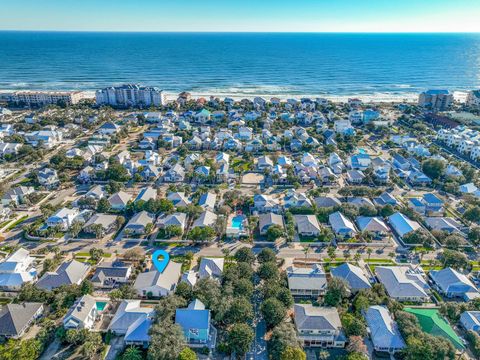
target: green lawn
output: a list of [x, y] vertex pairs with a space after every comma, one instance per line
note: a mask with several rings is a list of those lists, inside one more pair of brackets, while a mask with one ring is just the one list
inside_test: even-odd
[[12, 219], [10, 219], [5, 221], [1, 223], [0, 224], [0, 229], [1, 229], [9, 223]]
[[395, 262], [393, 260], [389, 259], [372, 258], [370, 259], [365, 259], [364, 261], [367, 263], [382, 263], [391, 264], [395, 264]]
[[7, 227], [6, 231], [9, 231], [13, 229], [23, 222], [28, 219], [28, 215], [24, 215], [24, 216], [20, 218], [13, 223], [11, 225]]

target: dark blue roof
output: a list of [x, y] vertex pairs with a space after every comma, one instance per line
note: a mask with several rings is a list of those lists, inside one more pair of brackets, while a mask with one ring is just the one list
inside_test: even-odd
[[433, 203], [443, 204], [443, 201], [440, 199], [435, 195], [431, 193], [425, 193], [423, 197], [426, 202], [430, 204]]

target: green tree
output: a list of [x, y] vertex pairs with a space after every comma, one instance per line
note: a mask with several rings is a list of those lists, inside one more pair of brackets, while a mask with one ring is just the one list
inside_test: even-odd
[[284, 228], [279, 225], [274, 224], [269, 227], [266, 233], [267, 239], [268, 241], [272, 241], [272, 242], [276, 240], [284, 235]]
[[97, 206], [97, 212], [101, 213], [105, 213], [109, 211], [111, 207], [109, 202], [107, 198], [104, 197], [99, 200]]
[[257, 256], [257, 259], [259, 263], [274, 262], [276, 261], [276, 256], [275, 252], [271, 249], [269, 248], [263, 248]]
[[297, 333], [293, 323], [283, 322], [277, 326], [273, 328], [272, 334], [270, 339], [267, 344], [268, 348], [268, 352], [272, 359], [279, 359], [281, 355], [287, 347], [297, 347], [301, 345], [297, 337]]
[[255, 260], [255, 256], [253, 252], [250, 248], [246, 247], [242, 247], [235, 253], [234, 257], [237, 262], [244, 262], [252, 265]]
[[212, 240], [215, 236], [216, 234], [214, 229], [210, 227], [194, 227], [194, 228], [190, 230], [188, 234], [188, 238], [196, 242], [204, 242]]
[[197, 357], [196, 353], [192, 350], [190, 348], [186, 347], [180, 353], [178, 357], [178, 360], [196, 360], [197, 358]]
[[81, 285], [80, 290], [82, 295], [92, 294], [94, 289], [92, 282], [88, 280], [84, 280]]
[[445, 169], [445, 162], [441, 160], [433, 159], [426, 159], [422, 164], [422, 168], [423, 172], [433, 180], [438, 179], [443, 176]]
[[186, 345], [184, 335], [182, 329], [178, 324], [174, 324], [170, 321], [165, 321], [155, 324], [151, 327], [150, 336], [151, 337], [147, 355], [147, 359], [152, 360], [168, 360], [177, 359]]
[[193, 290], [194, 292], [194, 296], [204, 303], [206, 307], [212, 309], [216, 307], [222, 299], [222, 295], [221, 291], [220, 286], [217, 281], [210, 278], [199, 279], [195, 285]]
[[90, 259], [96, 262], [101, 261], [99, 260], [103, 257], [104, 253], [102, 249], [95, 248], [91, 248], [89, 251]]
[[268, 281], [278, 279], [279, 275], [278, 265], [274, 262], [267, 262], [262, 264], [261, 264], [258, 270], [258, 276], [263, 280]]
[[183, 298], [188, 302], [192, 300], [193, 298], [193, 290], [191, 286], [185, 282], [180, 282], [177, 286], [175, 290], [175, 295], [179, 296]]
[[72, 237], [75, 238], [77, 237], [82, 230], [83, 225], [82, 224], [82, 223], [78, 221], [74, 221], [70, 227], [69, 231]]
[[99, 353], [103, 350], [105, 345], [104, 345], [102, 341], [101, 334], [97, 332], [88, 332], [86, 336], [85, 341], [83, 345], [82, 350], [83, 355], [87, 358], [93, 359], [97, 358]]
[[129, 346], [124, 352], [122, 356], [121, 355], [121, 360], [141, 360], [143, 359], [142, 355], [140, 351], [137, 347], [131, 346]]
[[286, 309], [284, 305], [280, 301], [275, 298], [269, 298], [263, 302], [261, 308], [261, 312], [266, 323], [268, 328], [272, 328], [282, 322], [286, 315]]
[[440, 258], [444, 267], [451, 267], [458, 270], [464, 269], [468, 269], [470, 266], [468, 259], [466, 255], [458, 251], [446, 249], [441, 253]]
[[165, 228], [165, 232], [168, 237], [176, 237], [181, 236], [183, 232], [181, 227], [178, 225], [170, 225]]
[[299, 347], [292, 347], [288, 346], [282, 353], [280, 357], [280, 360], [306, 360], [306, 355], [304, 351]]
[[367, 333], [366, 327], [362, 319], [350, 313], [345, 313], [341, 318], [342, 325], [346, 335], [349, 336], [357, 336], [366, 337]]
[[240, 359], [249, 349], [252, 342], [254, 338], [254, 333], [250, 326], [244, 323], [239, 323], [233, 325], [228, 331], [226, 344], [231, 353], [234, 353]]
[[250, 300], [242, 296], [243, 297], [236, 298], [232, 303], [225, 317], [224, 321], [229, 324], [252, 321], [253, 317], [253, 307]]
[[480, 206], [474, 205], [469, 207], [468, 207], [466, 211], [463, 214], [463, 218], [469, 221], [477, 223], [477, 224], [480, 223]]
[[327, 291], [324, 298], [324, 304], [328, 306], [336, 307], [341, 303], [343, 299], [347, 297], [349, 294], [348, 286], [344, 280], [339, 278], [333, 277], [330, 281]]

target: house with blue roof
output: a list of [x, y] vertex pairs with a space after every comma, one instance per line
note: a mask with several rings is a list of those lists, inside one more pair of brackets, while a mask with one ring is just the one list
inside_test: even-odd
[[412, 170], [409, 174], [407, 179], [412, 186], [426, 186], [432, 183], [432, 179], [422, 172], [417, 170]]
[[412, 209], [416, 212], [422, 215], [424, 215], [426, 211], [426, 207], [424, 203], [418, 198], [409, 198], [408, 203], [408, 207]]
[[330, 271], [332, 276], [335, 277], [340, 278], [346, 281], [349, 287], [352, 292], [356, 292], [363, 289], [367, 289], [371, 288], [370, 282], [364, 272], [360, 267], [353, 265], [349, 263], [344, 263], [337, 267], [333, 267]]
[[372, 109], [365, 109], [363, 112], [363, 123], [366, 124], [370, 123], [372, 121], [376, 120], [380, 117], [380, 113], [376, 110]]
[[141, 300], [123, 300], [120, 304], [114, 316], [109, 325], [108, 329], [117, 336], [124, 335], [123, 341], [125, 345], [133, 345], [147, 347], [150, 341], [149, 331], [152, 324], [155, 312], [153, 308], [147, 307], [141, 307]]
[[377, 306], [372, 306], [365, 310], [363, 312], [374, 348], [377, 351], [393, 354], [402, 350], [406, 347], [405, 343], [398, 328], [398, 326], [391, 316], [387, 308], [384, 306], [375, 305]]
[[400, 170], [405, 171], [409, 170], [411, 165], [409, 161], [401, 155], [399, 154], [394, 154], [393, 157], [393, 163], [394, 168]]
[[394, 206], [398, 205], [398, 202], [396, 198], [391, 194], [387, 192], [384, 192], [378, 197], [374, 199], [374, 203], [377, 205], [382, 206], [384, 206], [388, 204]]
[[447, 298], [462, 298], [466, 301], [480, 297], [480, 293], [476, 287], [465, 274], [460, 273], [456, 270], [452, 268], [446, 268], [438, 271], [434, 270], [429, 272], [429, 276], [432, 280], [437, 290]]
[[397, 212], [388, 217], [388, 221], [394, 230], [397, 235], [401, 238], [413, 231], [414, 231], [420, 228], [420, 226], [417, 222], [410, 219], [400, 212]]
[[189, 304], [187, 308], [176, 310], [175, 319], [175, 323], [181, 326], [185, 336], [187, 343], [190, 347], [207, 347], [211, 348], [215, 347], [216, 337], [216, 330], [211, 323], [211, 312], [205, 308], [205, 305], [200, 300], [196, 299]]
[[427, 193], [423, 195], [422, 201], [426, 207], [426, 211], [427, 215], [433, 216], [437, 215], [441, 216], [443, 214], [444, 210], [444, 201], [439, 198], [439, 197], [432, 193]]
[[357, 154], [353, 155], [350, 158], [350, 166], [352, 169], [363, 170], [367, 169], [371, 164], [371, 160], [370, 155], [362, 153]]

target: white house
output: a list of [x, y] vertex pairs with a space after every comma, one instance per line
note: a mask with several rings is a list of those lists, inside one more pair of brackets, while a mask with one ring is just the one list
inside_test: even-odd
[[5, 261], [0, 263], [0, 290], [15, 291], [19, 290], [24, 283], [33, 282], [37, 276], [37, 272], [34, 266], [34, 258], [30, 256], [28, 250], [20, 248], [5, 259]]
[[159, 297], [166, 296], [174, 292], [177, 284], [181, 276], [181, 270], [182, 264], [176, 262], [170, 261], [164, 271], [161, 273], [155, 270], [142, 273], [139, 274], [134, 284], [134, 288], [136, 289], [138, 295], [142, 297]]
[[305, 347], [340, 348], [345, 347], [346, 337], [342, 330], [341, 321], [337, 309], [333, 307], [320, 307], [309, 304], [294, 304], [294, 317], [299, 339], [302, 341]]
[[325, 293], [327, 289], [327, 282], [326, 275], [320, 264], [316, 264], [310, 267], [298, 267], [292, 266], [287, 269], [287, 274], [288, 284], [290, 291], [293, 296], [306, 297], [310, 297], [315, 298]]
[[97, 300], [89, 294], [83, 296], [74, 303], [65, 316], [63, 320], [63, 325], [65, 329], [87, 329], [91, 330], [94, 326], [95, 322], [99, 317], [99, 313], [97, 307]]

